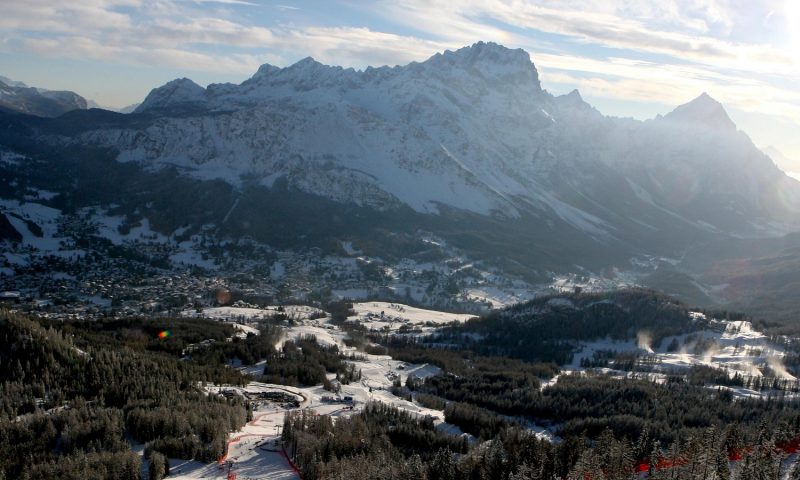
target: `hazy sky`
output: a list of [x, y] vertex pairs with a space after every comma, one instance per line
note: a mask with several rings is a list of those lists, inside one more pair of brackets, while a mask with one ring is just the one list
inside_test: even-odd
[[0, 75], [45, 88], [73, 90], [104, 105], [118, 107], [142, 100], [150, 89], [178, 77], [188, 76], [200, 84], [243, 81], [263, 63], [285, 66], [309, 55], [324, 63], [356, 67], [403, 64], [483, 40], [526, 49], [539, 70], [543, 88], [559, 95], [577, 87], [586, 99], [605, 114], [648, 118], [664, 113], [706, 91], [725, 105], [735, 122], [761, 146], [774, 145], [794, 159], [800, 158], [800, 0], [544, 0], [538, 1], [456, 0], [297, 1], [237, 0], [0, 0]]

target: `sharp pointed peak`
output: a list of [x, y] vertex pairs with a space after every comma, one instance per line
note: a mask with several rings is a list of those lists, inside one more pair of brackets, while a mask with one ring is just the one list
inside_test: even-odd
[[671, 112], [663, 117], [665, 120], [676, 121], [687, 123], [701, 124], [709, 127], [731, 129], [735, 130], [736, 126], [728, 115], [723, 105], [706, 92], [704, 92], [690, 101], [677, 107]]
[[689, 102], [687, 104], [700, 104], [718, 106], [724, 108], [720, 102], [715, 99], [709, 94], [706, 92], [702, 92], [701, 94]]
[[322, 66], [323, 64], [319, 62], [312, 57], [311, 56], [307, 56], [293, 64], [287, 68], [305, 67], [310, 66]]
[[580, 93], [577, 89], [573, 89], [572, 91], [566, 94], [555, 97], [556, 104], [560, 107], [575, 111], [581, 111], [586, 112], [591, 111], [598, 113], [592, 106], [583, 99]]
[[579, 91], [578, 89], [573, 89], [572, 91], [565, 95], [565, 96], [569, 98], [573, 98], [583, 100], [582, 96]]

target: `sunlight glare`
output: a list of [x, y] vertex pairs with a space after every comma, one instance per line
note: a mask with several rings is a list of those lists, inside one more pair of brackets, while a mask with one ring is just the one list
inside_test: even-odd
[[784, 13], [789, 31], [790, 45], [789, 43], [790, 48], [797, 50], [800, 49], [800, 0], [786, 0], [784, 8]]

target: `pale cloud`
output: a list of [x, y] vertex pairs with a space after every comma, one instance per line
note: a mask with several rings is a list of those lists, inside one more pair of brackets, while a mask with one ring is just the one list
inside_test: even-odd
[[658, 65], [621, 59], [612, 59], [601, 61], [586, 58], [540, 55], [539, 64], [543, 66], [542, 82], [576, 86], [587, 96], [597, 98], [609, 98], [627, 101], [653, 102], [665, 105], [676, 105], [687, 101], [702, 92], [707, 92], [724, 104], [744, 111], [782, 117], [800, 125], [800, 93], [793, 89], [779, 88], [765, 81], [751, 78], [734, 76], [684, 65]]
[[[83, 36], [104, 45], [109, 44], [122, 48], [144, 43], [157, 47], [165, 45], [193, 54], [196, 44], [268, 50], [279, 49], [297, 51], [303, 49], [313, 56], [336, 63], [362, 66], [377, 63], [395, 64], [422, 59], [443, 48], [456, 48], [482, 39], [512, 46], [528, 46], [531, 42], [525, 30], [561, 35], [583, 43], [670, 56], [681, 62], [689, 61], [715, 68], [781, 75], [798, 76], [798, 63], [793, 52], [762, 44], [748, 44], [706, 35], [714, 28], [730, 31], [740, 16], [733, 0], [688, 0], [668, 2], [575, 0], [568, 2], [545, 0], [534, 2], [515, 0], [466, 0], [455, 3], [443, 0], [402, 0], [374, 3], [374, 11], [426, 35], [404, 35], [378, 31], [365, 27], [275, 26], [267, 27], [241, 24], [237, 19], [209, 17], [208, 12], [187, 7], [186, 3], [206, 3], [212, 0], [171, 1], [167, 0], [90, 0], [57, 5], [43, 0], [0, 5], [0, 31], [28, 34]], [[784, 7], [776, 1], [768, 0], [761, 5], [780, 10]], [[216, 0], [212, 3], [252, 3], [236, 0]], [[680, 26], [680, 29], [664, 30], [664, 26]], [[136, 19], [126, 12], [136, 10]]]
[[58, 4], [44, 0], [30, 0], [23, 2], [3, 2], [0, 6], [0, 29], [3, 33], [10, 32], [85, 33], [87, 29], [100, 30], [125, 30], [130, 28], [131, 23], [128, 15], [115, 11], [114, 8], [125, 7], [138, 7], [139, 3], [135, 1], [107, 1], [91, 0]]
[[170, 0], [88, 0], [59, 4], [43, 0], [31, 0], [26, 2], [0, 4], [0, 32], [5, 48], [21, 48], [38, 55], [82, 59], [91, 59], [138, 65], [165, 66], [198, 71], [251, 73], [259, 67], [258, 57], [268, 55], [227, 51], [211, 54], [195, 48], [198, 44], [249, 49], [266, 49], [274, 39], [271, 31], [264, 27], [245, 25], [228, 19], [204, 16], [206, 12]]
[[23, 44], [27, 51], [47, 57], [62, 57], [80, 59], [92, 59], [118, 63], [123, 58], [126, 64], [143, 65], [155, 65], [187, 70], [226, 73], [234, 72], [251, 73], [258, 69], [260, 57], [240, 54], [234, 55], [217, 56], [175, 48], [164, 47], [154, 48], [147, 46], [122, 46], [102, 43], [83, 37], [63, 37], [56, 40], [50, 39], [25, 39]]
[[[370, 65], [399, 64], [423, 59], [451, 45], [359, 27], [307, 27], [275, 26], [271, 28], [244, 24], [234, 19], [207, 16], [208, 12], [191, 8], [187, 3], [199, 3], [166, 0], [118, 1], [107, 2], [92, 0], [79, 6], [54, 6], [49, 2], [36, 0], [28, 6], [0, 6], [0, 32], [20, 34], [3, 40], [37, 55], [118, 62], [140, 65], [164, 66], [199, 71], [253, 74], [262, 61], [270, 60], [285, 63], [284, 59], [296, 59], [310, 55], [324, 62], [361, 67]], [[121, 6], [140, 8], [136, 16], [115, 10]], [[224, 51], [209, 53], [200, 46], [224, 47]]]
[[212, 3], [232, 5], [257, 6], [258, 4], [246, 1], [240, 0], [189, 0], [199, 4], [208, 3]]
[[282, 47], [293, 47], [323, 62], [356, 67], [405, 64], [410, 62], [427, 58], [436, 52], [446, 48], [445, 44], [411, 37], [373, 31], [366, 28], [332, 28], [312, 27], [281, 32], [278, 41]]
[[[506, 37], [515, 45], [525, 30], [561, 35], [583, 43], [638, 52], [666, 55], [682, 61], [692, 61], [716, 67], [732, 68], [759, 73], [798, 74], [800, 65], [794, 51], [768, 44], [754, 44], [706, 35], [712, 24], [732, 28], [733, 17], [729, 9], [716, 2], [627, 2], [621, 9], [616, 2], [598, 2], [587, 0], [570, 2], [505, 0], [467, 0], [456, 3], [444, 0], [400, 0], [375, 4], [375, 11], [401, 22], [408, 27], [423, 29], [440, 38], [466, 40], [470, 33], [489, 25], [507, 25], [502, 31], [515, 30], [515, 35], [496, 32], [497, 27], [488, 29], [486, 38], [491, 39]], [[680, 25], [683, 30], [662, 27]]]
[[217, 18], [202, 17], [192, 19], [188, 21], [178, 21], [170, 19], [158, 19], [150, 26], [144, 28], [146, 35], [142, 40], [152, 44], [201, 44], [224, 45], [238, 47], [258, 47], [263, 48], [269, 45], [275, 40], [270, 28], [246, 26], [226, 20]]

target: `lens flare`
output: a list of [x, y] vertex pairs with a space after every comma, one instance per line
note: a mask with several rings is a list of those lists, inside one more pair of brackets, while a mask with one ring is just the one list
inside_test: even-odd
[[160, 332], [159, 331], [158, 337], [163, 340], [167, 339], [168, 338], [172, 335], [171, 334], [169, 330], [164, 330]]

